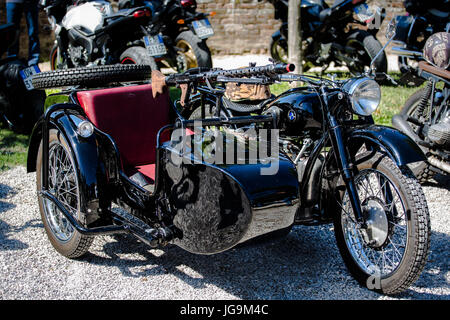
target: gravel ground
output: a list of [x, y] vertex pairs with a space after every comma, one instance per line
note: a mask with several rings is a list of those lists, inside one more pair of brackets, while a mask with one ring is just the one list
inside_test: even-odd
[[[331, 226], [309, 227], [295, 227], [288, 237], [276, 242], [241, 247], [217, 255], [203, 256], [190, 254], [175, 246], [169, 246], [162, 249], [151, 249], [129, 235], [96, 237], [89, 254], [80, 260], [69, 260], [59, 255], [52, 247], [46, 236], [38, 211], [35, 186], [35, 174], [27, 174], [24, 167], [18, 167], [0, 174], [0, 299], [227, 299], [392, 299], [360, 287], [346, 269], [338, 252]], [[431, 183], [424, 187], [431, 215], [432, 227], [431, 250], [426, 268], [415, 285], [396, 299], [450, 299], [449, 245], [450, 241], [450, 178], [439, 177], [439, 184]]]

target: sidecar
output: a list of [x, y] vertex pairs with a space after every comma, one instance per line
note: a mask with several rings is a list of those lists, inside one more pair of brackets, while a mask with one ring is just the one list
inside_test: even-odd
[[[87, 252], [93, 236], [118, 233], [130, 233], [153, 247], [173, 243], [193, 253], [212, 254], [226, 250], [249, 239], [292, 226], [298, 208], [299, 188], [296, 170], [292, 162], [281, 153], [273, 154], [268, 158], [278, 162], [276, 170], [270, 174], [261, 174], [273, 164], [257, 155], [255, 161], [238, 163], [234, 161], [219, 163], [205, 160], [205, 127], [198, 128], [180, 119], [175, 106], [171, 101], [167, 92], [154, 98], [151, 83], [104, 88], [74, 89], [51, 95], [47, 99], [45, 114], [36, 125], [31, 136], [27, 164], [28, 172], [36, 171], [39, 206], [43, 222], [50, 241], [58, 252], [68, 257], [78, 257]], [[226, 149], [237, 159], [236, 154], [245, 154], [251, 151], [247, 143], [242, 150]], [[249, 123], [260, 118], [247, 117]]]

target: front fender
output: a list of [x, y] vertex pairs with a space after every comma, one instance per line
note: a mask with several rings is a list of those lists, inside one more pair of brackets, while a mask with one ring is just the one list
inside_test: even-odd
[[374, 145], [379, 147], [383, 150], [400, 166], [419, 161], [426, 161], [426, 156], [418, 145], [408, 136], [396, 129], [390, 127], [377, 125], [371, 125], [366, 127], [350, 129], [346, 135], [346, 145], [352, 147], [360, 146], [356, 141], [367, 142], [373, 146]]
[[[98, 141], [97, 133], [87, 138], [83, 138], [77, 135], [75, 122], [86, 119], [84, 115], [73, 110], [68, 113], [62, 110], [51, 113], [49, 118], [48, 129], [57, 129], [64, 137], [68, 143], [75, 161], [76, 170], [79, 183], [81, 202], [81, 212], [85, 213], [87, 226], [100, 219], [102, 209], [107, 207], [110, 201], [108, 195], [107, 184], [108, 175], [104, 161], [108, 156], [102, 156]], [[27, 161], [27, 168], [28, 172], [36, 171], [36, 160], [40, 144], [41, 144], [45, 119], [41, 118], [34, 127], [30, 140]], [[80, 106], [66, 104], [65, 107], [69, 108]]]

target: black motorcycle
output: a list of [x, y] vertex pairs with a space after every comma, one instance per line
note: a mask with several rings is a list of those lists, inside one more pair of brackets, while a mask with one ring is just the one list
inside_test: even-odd
[[136, 6], [144, 6], [148, 8], [152, 11], [152, 18], [151, 22], [147, 28], [147, 37], [143, 43], [149, 52], [156, 60], [160, 68], [170, 68], [178, 72], [182, 72], [188, 69], [198, 67], [204, 67], [208, 68], [212, 67], [211, 53], [205, 41], [215, 33], [208, 19], [209, 13], [196, 12], [197, 4], [195, 0], [170, 0], [156, 1], [134, 0], [119, 0], [119, 9], [132, 8]]
[[[321, 67], [325, 71], [332, 62], [337, 66], [346, 65], [352, 74], [361, 74], [367, 70], [372, 59], [380, 50], [382, 46], [375, 36], [378, 30], [377, 25], [381, 25], [384, 15], [381, 9], [371, 11], [364, 0], [355, 1], [347, 0], [338, 0], [330, 8], [324, 0], [301, 0], [301, 26], [303, 41], [304, 72], [313, 67]], [[273, 59], [280, 61], [287, 62], [288, 42], [288, 0], [268, 0], [275, 6], [275, 19], [280, 19], [282, 24], [279, 30], [273, 34], [270, 46], [270, 52]], [[375, 62], [377, 73], [387, 73], [387, 60], [384, 51]], [[351, 24], [370, 25], [367, 31], [353, 28]]]
[[[424, 192], [406, 164], [426, 159], [421, 150], [408, 136], [392, 128], [374, 125], [371, 116], [380, 101], [380, 88], [373, 79], [362, 77], [339, 81], [286, 73], [293, 70], [292, 65], [281, 64], [228, 70], [191, 69], [184, 73], [165, 76], [159, 71], [152, 71], [152, 84], [106, 88], [80, 88], [80, 82], [72, 80], [76, 88], [58, 94], [64, 103], [52, 105], [35, 128], [30, 142], [27, 167], [29, 171], [36, 171], [38, 198], [42, 220], [50, 242], [57, 251], [66, 257], [75, 258], [87, 253], [95, 235], [129, 232], [145, 243], [155, 247], [173, 243], [192, 253], [211, 254], [222, 252], [248, 240], [277, 233], [286, 235], [295, 224], [312, 225], [333, 223], [338, 246], [344, 261], [355, 278], [365, 287], [388, 294], [395, 294], [406, 290], [419, 276], [427, 260], [431, 230], [429, 214]], [[167, 86], [180, 86], [182, 90], [180, 105], [193, 104], [192, 98], [219, 100], [224, 92], [214, 84], [236, 82], [250, 84], [271, 81], [303, 81], [309, 85], [286, 92], [265, 106], [262, 114], [236, 117], [217, 117], [193, 120], [183, 118], [169, 101]], [[282, 142], [301, 147], [293, 161], [290, 154], [278, 148], [277, 131]], [[233, 125], [248, 126], [254, 129], [243, 132], [234, 129]], [[200, 97], [189, 95], [193, 90], [200, 90]], [[50, 72], [39, 77], [54, 77]], [[116, 203], [122, 210], [111, 207]]]
[[[40, 71], [38, 65], [28, 66], [26, 61], [15, 56], [0, 59], [0, 121], [4, 122], [9, 128], [17, 132], [29, 133], [43, 112], [43, 108], [46, 97], [45, 91], [33, 89], [30, 76]], [[0, 25], [0, 57], [6, 52], [8, 48], [14, 41], [19, 41], [13, 24]]]
[[140, 44], [145, 35], [142, 30], [143, 26], [147, 25], [151, 17], [151, 12], [146, 8], [142, 7], [114, 12], [111, 5], [108, 1], [83, 1], [61, 0], [40, 0], [40, 5], [46, 12], [56, 37], [55, 44], [50, 55], [51, 70], [88, 66], [109, 65], [118, 63], [131, 64], [150, 65], [153, 69], [157, 69], [156, 62]]
[[417, 73], [424, 81], [428, 81], [427, 86], [414, 93], [406, 102], [399, 115], [395, 115], [392, 120], [394, 126], [408, 135], [423, 149], [427, 156], [427, 161], [415, 163], [411, 168], [414, 173], [421, 183], [426, 182], [437, 173], [450, 174], [450, 71], [438, 68], [423, 60], [419, 64]]
[[450, 29], [449, 16], [450, 18], [450, 0], [428, 1], [414, 0], [416, 1], [407, 0], [403, 3], [408, 14], [395, 17], [397, 29], [394, 41], [397, 44], [390, 49], [392, 53], [398, 55], [399, 70], [404, 74], [398, 82], [408, 85], [419, 85], [426, 80], [422, 77], [418, 76], [417, 71], [417, 66], [418, 62], [423, 60], [422, 51], [425, 42], [433, 33]]

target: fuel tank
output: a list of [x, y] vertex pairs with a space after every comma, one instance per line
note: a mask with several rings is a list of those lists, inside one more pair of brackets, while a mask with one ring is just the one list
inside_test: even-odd
[[62, 23], [64, 27], [68, 30], [75, 28], [79, 29], [87, 34], [93, 33], [99, 28], [103, 26], [104, 21], [104, 17], [113, 13], [113, 11], [110, 3], [106, 1], [92, 1], [73, 7], [68, 11], [63, 19]]
[[300, 133], [310, 130], [320, 130], [322, 125], [323, 116], [321, 108], [320, 101], [318, 94], [309, 88], [296, 88], [285, 92], [276, 98], [273, 102], [266, 106], [266, 110], [274, 106], [281, 109], [281, 115], [280, 128], [283, 134], [290, 135], [300, 135]]
[[[231, 248], [237, 244], [260, 235], [288, 227], [293, 224], [298, 205], [299, 191], [296, 168], [292, 162], [280, 152], [266, 157], [260, 157], [251, 163], [236, 163], [228, 160], [215, 163], [192, 155], [189, 151], [183, 150], [182, 161], [179, 161], [179, 150], [166, 142], [160, 149], [160, 160], [158, 168], [158, 181], [164, 181], [157, 189], [169, 200], [173, 223], [182, 233], [181, 238], [174, 241], [175, 244], [190, 252], [200, 254], [214, 254]], [[204, 150], [202, 157], [207, 153], [204, 140], [200, 139], [196, 143]], [[246, 146], [244, 150], [236, 151], [235, 155], [248, 153], [251, 148]]]

